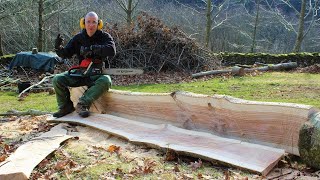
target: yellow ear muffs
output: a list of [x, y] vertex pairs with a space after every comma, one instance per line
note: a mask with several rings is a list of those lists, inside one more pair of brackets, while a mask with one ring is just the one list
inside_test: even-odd
[[103, 27], [103, 22], [100, 18], [98, 21], [98, 28], [96, 29], [101, 30]]
[[81, 18], [80, 21], [80, 27], [81, 29], [85, 29], [85, 18]]
[[[81, 29], [85, 29], [85, 18], [81, 18], [80, 21], [80, 27]], [[100, 20], [98, 20], [98, 25], [97, 29], [100, 30], [103, 28], [103, 22], [100, 18]]]

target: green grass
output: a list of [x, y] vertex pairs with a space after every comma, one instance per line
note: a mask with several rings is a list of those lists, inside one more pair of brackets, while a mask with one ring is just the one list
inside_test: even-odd
[[141, 85], [125, 86], [127, 87], [119, 86], [113, 87], [114, 89], [131, 91], [148, 92], [152, 92], [157, 93], [161, 92], [186, 91], [197, 93], [210, 95], [219, 94], [223, 94], [248, 100], [296, 103], [312, 105], [320, 108], [320, 74], [293, 73], [277, 72], [265, 73], [263, 75], [225, 78], [221, 77], [214, 78], [206, 81], [199, 81], [190, 83], [170, 84]]
[[31, 93], [26, 97], [25, 97], [23, 101], [18, 101], [18, 95], [20, 95], [16, 92], [0, 92], [0, 105], [1, 103], [0, 109], [0, 113], [3, 113], [8, 111], [9, 110], [13, 110], [26, 111], [30, 109], [34, 109], [49, 112], [53, 112], [57, 110], [57, 106], [56, 99], [55, 95], [50, 95], [46, 92], [47, 93]]
[[[186, 91], [202, 94], [212, 95], [217, 94], [223, 94], [248, 100], [275, 102], [283, 102], [305, 104], [314, 106], [320, 108], [320, 74], [295, 73], [275, 72], [267, 73], [257, 76], [234, 77], [228, 78], [218, 77], [205, 81], [200, 81], [188, 83], [168, 84], [155, 84], [143, 85], [121, 86], [113, 86], [113, 89], [123, 90], [137, 92], [151, 92], [156, 93], [163, 92]], [[0, 113], [13, 109], [22, 110], [34, 109], [53, 112], [57, 109], [56, 105], [55, 95], [48, 95], [48, 93], [41, 93], [31, 94], [22, 101], [17, 101], [18, 94], [13, 92], [0, 92]]]

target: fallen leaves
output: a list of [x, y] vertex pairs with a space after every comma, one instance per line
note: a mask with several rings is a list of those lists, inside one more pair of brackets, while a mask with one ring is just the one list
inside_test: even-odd
[[224, 179], [227, 180], [248, 180], [248, 177], [247, 176], [243, 176], [239, 173], [231, 170], [229, 169], [225, 171], [224, 172]]
[[191, 166], [192, 170], [197, 170], [195, 169], [201, 168], [202, 164], [202, 163], [201, 159], [197, 160], [199, 161], [191, 162], [189, 166], [190, 168]]
[[0, 162], [2, 162], [6, 160], [7, 156], [8, 155], [4, 155], [4, 154], [0, 156]]
[[320, 64], [316, 64], [306, 67], [301, 68], [297, 68], [297, 71], [303, 73], [319, 73], [320, 71]]
[[32, 129], [39, 132], [46, 132], [50, 130], [53, 126], [53, 125], [46, 122], [40, 122], [40, 123], [36, 125], [38, 126]]
[[191, 74], [180, 72], [174, 72], [170, 73], [160, 72], [158, 73], [145, 73], [140, 75], [120, 76], [116, 76], [112, 77], [113, 84], [118, 85], [122, 85], [126, 86], [127, 85], [144, 84], [164, 84], [184, 82], [189, 82], [193, 81], [190, 75]]
[[180, 172], [180, 170], [177, 163], [175, 163], [174, 167], [173, 171], [174, 169], [174, 172]]
[[109, 146], [107, 151], [111, 153], [111, 154], [114, 153], [119, 154], [120, 148], [120, 146], [112, 145]]
[[59, 171], [64, 170], [65, 170], [71, 161], [70, 159], [65, 159], [67, 160], [60, 161], [55, 164], [54, 169]]
[[136, 175], [143, 174], [150, 174], [154, 172], [156, 165], [157, 167], [157, 162], [154, 160], [150, 159], [146, 159], [145, 161], [144, 159], [144, 164], [141, 166], [138, 165], [138, 166], [133, 169], [133, 170], [128, 173], [130, 174]]
[[155, 168], [157, 164], [154, 160], [150, 159], [148, 159], [144, 161], [143, 173], [146, 174], [153, 173], [154, 169]]
[[9, 156], [10, 154], [14, 152], [17, 147], [16, 144], [18, 143], [12, 142], [11, 144], [7, 144], [3, 142], [1, 142], [0, 145], [0, 162], [2, 162], [6, 160]]
[[177, 154], [174, 150], [170, 149], [167, 149], [165, 156], [164, 160], [165, 158], [165, 161], [172, 161], [176, 159], [177, 159]]
[[[53, 156], [49, 156], [41, 161], [38, 165], [37, 167], [31, 175], [31, 179], [51, 179], [55, 177], [58, 173], [62, 174], [66, 177], [68, 177], [74, 172], [78, 172], [82, 170], [83, 170], [83, 166], [79, 166], [72, 158], [69, 154], [60, 149], [59, 148], [54, 154]], [[69, 179], [71, 178], [66, 178]]]

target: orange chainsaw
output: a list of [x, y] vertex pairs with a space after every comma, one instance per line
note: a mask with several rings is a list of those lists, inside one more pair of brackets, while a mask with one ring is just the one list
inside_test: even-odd
[[92, 58], [87, 58], [83, 60], [82, 60], [80, 64], [81, 65], [73, 66], [68, 70], [68, 74], [71, 76], [80, 77], [84, 77], [96, 74], [102, 74], [102, 68], [94, 68], [93, 65], [95, 63]]

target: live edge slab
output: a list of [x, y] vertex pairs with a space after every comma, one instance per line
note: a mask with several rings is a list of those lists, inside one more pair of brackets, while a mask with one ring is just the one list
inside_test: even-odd
[[[72, 122], [91, 126], [125, 138], [133, 142], [147, 144], [154, 147], [173, 149], [177, 152], [209, 160], [215, 160], [260, 173], [266, 175], [279, 161], [285, 152], [299, 156], [301, 149], [301, 129], [312, 121], [311, 125], [318, 124], [319, 111], [311, 106], [297, 104], [248, 101], [223, 95], [210, 96], [185, 92], [161, 93], [151, 93], [129, 92], [111, 90], [94, 102], [89, 111], [96, 112], [87, 118], [81, 118], [76, 114], [71, 114], [61, 118], [49, 120], [55, 122]], [[86, 89], [82, 87], [73, 89], [71, 93], [73, 102], [75, 103]], [[304, 133], [317, 141], [311, 141], [313, 146], [318, 147], [317, 131], [310, 133]], [[303, 154], [306, 158], [314, 148], [308, 148]], [[317, 159], [312, 152], [311, 160]], [[312, 164], [318, 164], [317, 160]]]

